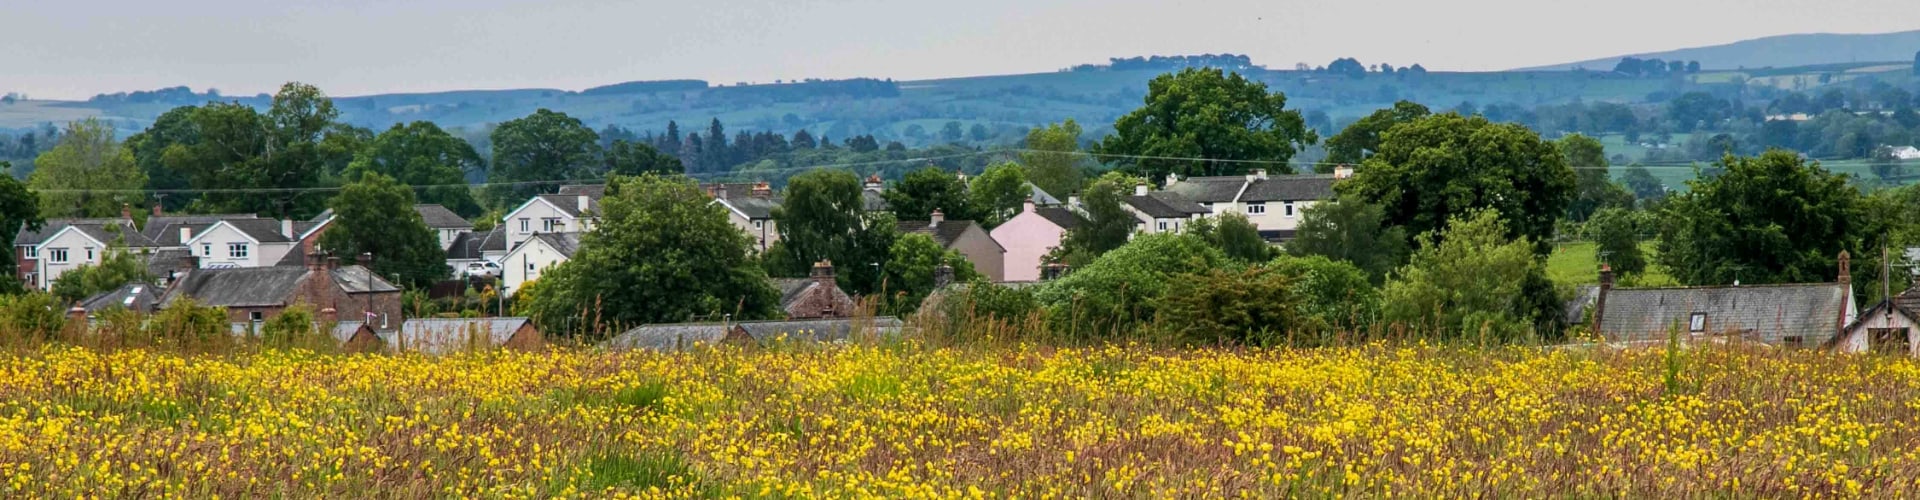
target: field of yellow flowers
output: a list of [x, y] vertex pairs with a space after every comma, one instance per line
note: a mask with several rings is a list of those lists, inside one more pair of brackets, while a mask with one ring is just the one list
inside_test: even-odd
[[998, 347], [932, 348], [910, 345], [710, 350], [678, 354], [596, 352], [482, 353], [443, 358], [286, 352], [204, 355], [46, 347], [0, 355], [0, 497], [605, 497], [1044, 497], [1555, 496], [1906, 496], [1920, 488], [1920, 369], [1912, 360], [1802, 352], [1694, 350], [1672, 364], [1661, 350], [1637, 351], [1372, 345], [1312, 350], [1173, 350], [1120, 346], [1100, 348]]

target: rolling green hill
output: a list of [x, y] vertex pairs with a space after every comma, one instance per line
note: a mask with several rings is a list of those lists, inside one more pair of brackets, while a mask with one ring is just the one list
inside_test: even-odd
[[1517, 71], [1553, 71], [1583, 68], [1594, 70], [1610, 70], [1622, 57], [1653, 58], [1668, 60], [1698, 61], [1707, 69], [1780, 68], [1839, 63], [1885, 61], [1911, 62], [1920, 47], [1920, 30], [1874, 34], [1795, 34], [1766, 37], [1719, 45], [1681, 49], [1662, 52], [1634, 54], [1522, 69]]

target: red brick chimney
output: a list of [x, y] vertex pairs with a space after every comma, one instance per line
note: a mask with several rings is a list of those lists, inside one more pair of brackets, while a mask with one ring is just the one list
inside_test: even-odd
[[811, 271], [810, 277], [822, 286], [833, 286], [835, 283], [835, 274], [833, 266], [829, 260], [821, 260], [814, 264]]
[[751, 196], [759, 198], [769, 198], [772, 193], [771, 188], [769, 183], [765, 181], [761, 181], [754, 184], [751, 190]]
[[151, 215], [157, 217], [162, 215], [162, 205], [156, 202], [151, 209]]
[[1614, 285], [1614, 273], [1609, 265], [1602, 263], [1599, 275], [1599, 289], [1593, 308], [1593, 322], [1592, 326], [1594, 334], [1601, 334], [1602, 330], [1602, 322], [1607, 297]]
[[1838, 272], [1837, 283], [1844, 284], [1850, 284], [1851, 280], [1850, 273], [1850, 254], [1843, 249], [1838, 256]]
[[122, 203], [122, 210], [121, 214], [123, 219], [131, 221], [133, 219], [131, 213], [131, 209], [130, 204]]

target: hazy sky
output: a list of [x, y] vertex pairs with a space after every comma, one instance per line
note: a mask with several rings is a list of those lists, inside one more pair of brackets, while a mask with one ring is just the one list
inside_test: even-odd
[[586, 0], [18, 0], [0, 5], [0, 92], [17, 91], [39, 98], [82, 98], [98, 93], [185, 85], [239, 95], [268, 92], [289, 79], [313, 83], [334, 96], [483, 88], [581, 88], [630, 80], [697, 78], [719, 83], [865, 76], [904, 79], [1047, 71], [1118, 56], [1231, 52], [1249, 54], [1256, 63], [1278, 68], [1351, 56], [1366, 63], [1421, 64], [1431, 70], [1490, 70], [1722, 43], [1769, 35], [1810, 32], [1872, 33], [1920, 28], [1910, 0], [1472, 0], [1224, 1], [1036, 0], [883, 1], [723, 0], [623, 2]]

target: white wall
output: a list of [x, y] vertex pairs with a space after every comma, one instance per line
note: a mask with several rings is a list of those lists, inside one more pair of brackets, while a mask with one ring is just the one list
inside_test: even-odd
[[567, 258], [540, 240], [530, 240], [527, 244], [508, 254], [502, 263], [502, 290], [510, 295], [519, 289], [524, 283], [538, 279], [542, 273], [553, 266], [565, 262]]
[[726, 209], [731, 222], [744, 233], [748, 235], [756, 251], [763, 251], [779, 239], [779, 235], [775, 221], [771, 219], [762, 219], [757, 226], [756, 221], [743, 216], [722, 204], [716, 202], [716, 206]]
[[1908, 333], [1909, 356], [1920, 357], [1920, 325], [1911, 318], [1896, 311], [1890, 318], [1877, 310], [1870, 315], [1862, 318], [1848, 329], [1834, 347], [1835, 351], [1857, 353], [1868, 352], [1870, 347], [1869, 329], [1892, 328], [1906, 328]]
[[[38, 251], [39, 255], [36, 263], [39, 280], [35, 285], [41, 289], [50, 289], [51, 284], [63, 273], [83, 265], [99, 264], [105, 251], [105, 245], [94, 240], [78, 230], [68, 230], [60, 233], [42, 243]], [[53, 264], [50, 257], [53, 251], [62, 248], [66, 249], [68, 258], [64, 264]], [[92, 257], [88, 258], [90, 252]]]
[[[507, 215], [502, 221], [506, 236], [507, 248], [511, 249], [528, 240], [532, 235], [540, 233], [579, 232], [590, 230], [592, 226], [591, 220], [578, 220], [543, 200], [537, 198], [518, 210]], [[550, 231], [545, 229], [543, 221], [549, 218], [559, 219], [561, 227]], [[523, 218], [527, 223], [522, 225]]]
[[[295, 242], [257, 243], [231, 225], [217, 224], [197, 235], [189, 242], [187, 250], [199, 259], [201, 268], [215, 267], [217, 265], [229, 265], [235, 267], [262, 267], [274, 265], [296, 246]], [[246, 257], [234, 257], [231, 252], [233, 244], [243, 244], [247, 246]]]

